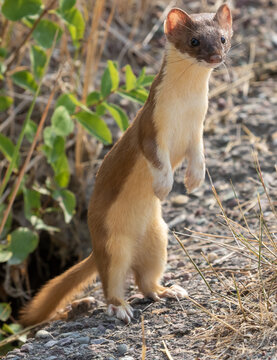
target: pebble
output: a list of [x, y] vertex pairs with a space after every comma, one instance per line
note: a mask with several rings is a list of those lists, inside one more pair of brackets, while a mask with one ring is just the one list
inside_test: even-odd
[[76, 338], [76, 341], [81, 344], [89, 344], [90, 342], [90, 337], [88, 336], [81, 336], [83, 337]]
[[48, 348], [50, 348], [56, 345], [57, 343], [58, 345], [58, 341], [56, 340], [51, 340], [47, 342], [44, 346]]
[[124, 356], [126, 357], [121, 357], [120, 360], [133, 360], [135, 359], [131, 356]]
[[212, 263], [213, 262], [218, 258], [218, 255], [214, 252], [212, 252], [208, 254], [207, 257], [208, 261]]
[[59, 359], [55, 356], [53, 355], [49, 357], [47, 357], [47, 360], [55, 360]]
[[124, 355], [128, 350], [128, 346], [125, 344], [119, 344], [117, 347], [117, 351], [120, 355]]
[[185, 195], [178, 195], [176, 196], [171, 198], [172, 205], [179, 206], [186, 204], [189, 200], [189, 197]]
[[53, 337], [50, 332], [49, 332], [45, 330], [40, 330], [36, 332], [35, 337], [37, 339], [44, 339], [53, 338]]
[[65, 338], [64, 338], [58, 341], [58, 345], [62, 346], [66, 346], [72, 343], [74, 340], [72, 337], [67, 337]]
[[95, 339], [91, 340], [91, 343], [94, 344], [99, 344], [100, 345], [104, 343], [105, 342], [107, 342], [107, 340], [103, 338], [99, 338], [101, 339]]
[[25, 352], [29, 353], [32, 348], [33, 348], [31, 344], [25, 344], [20, 348], [21, 352]]

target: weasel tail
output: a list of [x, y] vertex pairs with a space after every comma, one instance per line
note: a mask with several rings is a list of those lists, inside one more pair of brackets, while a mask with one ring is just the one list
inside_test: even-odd
[[54, 314], [56, 310], [65, 306], [76, 293], [95, 278], [97, 273], [93, 252], [87, 258], [72, 267], [60, 275], [46, 283], [39, 292], [26, 307], [21, 310], [20, 323], [24, 326], [28, 326], [39, 323], [49, 318]]

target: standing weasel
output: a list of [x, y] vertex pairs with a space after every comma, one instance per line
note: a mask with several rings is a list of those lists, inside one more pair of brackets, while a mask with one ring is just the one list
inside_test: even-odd
[[133, 316], [132, 308], [124, 299], [124, 284], [127, 273], [131, 270], [134, 274], [136, 283], [143, 294], [156, 300], [162, 297], [186, 297], [186, 291], [178, 286], [167, 288], [160, 285], [167, 258], [167, 227], [162, 218], [161, 209], [161, 202], [169, 193], [173, 184], [173, 171], [186, 158], [188, 162], [184, 182], [189, 193], [200, 185], [205, 175], [205, 166], [203, 148], [203, 122], [208, 108], [208, 82], [212, 70], [223, 62], [229, 49], [232, 32], [232, 19], [229, 7], [224, 3], [215, 14], [206, 13], [189, 15], [181, 9], [175, 8], [170, 11], [164, 25], [164, 29], [167, 41], [163, 64], [151, 87], [148, 99], [129, 128], [106, 156], [98, 172], [88, 211], [88, 221], [93, 247], [91, 255], [59, 276], [49, 281], [26, 307], [22, 310], [20, 322], [25, 326], [40, 322], [51, 317], [57, 309], [63, 307], [78, 290], [93, 280], [99, 273], [108, 307], [108, 314], [129, 322]]

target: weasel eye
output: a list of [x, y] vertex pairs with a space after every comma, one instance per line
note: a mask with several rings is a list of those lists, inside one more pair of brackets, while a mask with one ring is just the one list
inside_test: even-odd
[[224, 44], [226, 41], [225, 37], [223, 35], [221, 38], [221, 42]]
[[191, 41], [191, 46], [194, 47], [199, 46], [200, 45], [200, 41], [198, 39], [194, 38], [192, 38]]

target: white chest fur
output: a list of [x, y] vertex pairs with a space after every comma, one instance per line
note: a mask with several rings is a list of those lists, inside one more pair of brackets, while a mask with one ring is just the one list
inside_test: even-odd
[[164, 71], [164, 76], [156, 95], [156, 104], [155, 108], [154, 119], [157, 130], [157, 142], [160, 147], [169, 151], [172, 167], [175, 167], [186, 155], [186, 153], [190, 146], [191, 142], [198, 141], [199, 136], [202, 137], [203, 129], [203, 123], [206, 113], [208, 105], [208, 82], [211, 71], [210, 69], [200, 66], [195, 63], [183, 58], [178, 59], [178, 53], [173, 55], [176, 60], [172, 60], [172, 49]]

